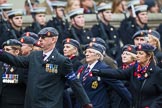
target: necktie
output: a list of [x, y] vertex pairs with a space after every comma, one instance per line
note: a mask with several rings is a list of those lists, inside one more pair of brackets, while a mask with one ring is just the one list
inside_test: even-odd
[[87, 67], [83, 74], [83, 80], [84, 82], [89, 74], [90, 68], [90, 67]]
[[43, 61], [47, 55], [45, 54], [43, 54]]

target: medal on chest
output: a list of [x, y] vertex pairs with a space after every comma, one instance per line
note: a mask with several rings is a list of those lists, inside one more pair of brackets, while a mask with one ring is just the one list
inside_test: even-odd
[[2, 77], [2, 82], [4, 83], [8, 83], [17, 84], [18, 83], [19, 75], [17, 74], [3, 74]]

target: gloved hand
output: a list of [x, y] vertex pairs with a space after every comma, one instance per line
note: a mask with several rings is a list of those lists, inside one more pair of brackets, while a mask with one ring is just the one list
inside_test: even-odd
[[92, 69], [91, 71], [93, 75], [94, 76], [98, 76], [100, 72], [100, 70], [96, 69]]
[[93, 108], [93, 105], [91, 104], [87, 104], [83, 105], [83, 108]]

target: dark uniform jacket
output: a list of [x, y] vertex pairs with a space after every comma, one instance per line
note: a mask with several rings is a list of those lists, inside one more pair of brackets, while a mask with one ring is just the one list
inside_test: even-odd
[[160, 68], [156, 66], [155, 65], [152, 61], [147, 70], [147, 73], [148, 77], [146, 79], [142, 80], [136, 79], [138, 78], [134, 76], [134, 74], [136, 66], [131, 67], [125, 70], [110, 70], [112, 69], [101, 70], [100, 76], [104, 77], [113, 78], [124, 80], [128, 80], [130, 85], [131, 92], [133, 97], [133, 103], [134, 107], [132, 108], [161, 108], [162, 106], [162, 74], [162, 70], [158, 69]]
[[131, 17], [128, 18], [122, 21], [118, 30], [120, 37], [124, 45], [129, 44], [133, 44], [133, 39], [132, 38], [135, 33], [140, 30], [147, 30], [150, 28], [146, 25], [145, 24], [143, 28], [142, 28], [136, 23], [135, 18]]
[[[24, 106], [25, 95], [26, 87], [27, 73], [28, 72], [24, 70], [26, 69], [19, 68], [13, 67], [15, 66], [10, 66], [7, 68], [5, 68], [4, 63], [1, 62], [0, 65], [1, 69], [0, 67], [0, 76], [1, 74], [0, 81], [0, 108], [23, 108]], [[14, 81], [16, 82], [13, 82]]]
[[72, 61], [73, 67], [74, 72], [76, 72], [78, 69], [82, 64], [80, 61], [78, 56], [75, 56], [70, 59]]
[[69, 83], [69, 84], [76, 93], [77, 96], [83, 105], [90, 102], [81, 85], [81, 84], [74, 74], [72, 73], [73, 69], [72, 70], [72, 65], [69, 59], [66, 58], [59, 53], [58, 52], [55, 48], [49, 58], [45, 61], [43, 61], [43, 51], [37, 51], [33, 52], [28, 56], [23, 56], [15, 57], [10, 54], [3, 52], [0, 54], [0, 60], [11, 64], [17, 66], [27, 68], [29, 69], [28, 76], [27, 90], [26, 95], [25, 104], [25, 108], [62, 108], [63, 106], [63, 94], [66, 78]]
[[[110, 24], [106, 25], [102, 23], [101, 23], [104, 29], [104, 30], [101, 29], [100, 25], [94, 25], [91, 30], [91, 33], [92, 31], [94, 37], [99, 37], [103, 39], [103, 41], [104, 39], [107, 45], [106, 48], [107, 46], [106, 50], [107, 48], [106, 52], [108, 55], [114, 59], [118, 56], [118, 52], [120, 51], [119, 48], [120, 50], [120, 45], [119, 40], [120, 40], [117, 30], [111, 25]], [[106, 35], [106, 36], [103, 35], [103, 31], [104, 31]]]
[[39, 31], [45, 27], [47, 26], [40, 25], [38, 22], [33, 22], [31, 25], [31, 26], [26, 27], [24, 30], [24, 32], [32, 32], [37, 34]]
[[4, 42], [10, 39], [17, 39], [21, 37], [21, 35], [25, 32], [21, 29], [20, 31], [16, 30], [9, 24], [8, 27], [7, 31], [6, 29], [4, 29], [3, 25], [2, 28], [0, 28], [1, 29], [3, 29], [2, 33], [1, 31], [0, 40], [0, 48], [2, 48], [2, 46], [3, 42]]
[[89, 44], [90, 40], [91, 37], [92, 39], [92, 35], [91, 31], [90, 31], [87, 29], [77, 29], [76, 27], [72, 26], [67, 33], [69, 34], [67, 35], [68, 37], [76, 40], [82, 45]]
[[47, 27], [54, 27], [56, 30], [57, 28], [57, 30], [59, 33], [58, 42], [57, 40], [56, 48], [57, 48], [59, 52], [63, 53], [62, 50], [63, 52], [63, 47], [62, 42], [64, 39], [68, 37], [66, 33], [68, 30], [69, 26], [68, 22], [66, 22], [57, 18], [58, 17], [53, 17], [51, 21], [50, 19], [47, 24]]
[[156, 60], [158, 66], [161, 68], [162, 68], [162, 52], [157, 49], [154, 51], [154, 54], [156, 58], [157, 62]]
[[[78, 69], [77, 73], [83, 85], [83, 86], [93, 105], [93, 108], [110, 108], [110, 105], [108, 104], [110, 100], [108, 96], [108, 92], [110, 91], [107, 91], [108, 86], [110, 86], [118, 92], [120, 96], [121, 96], [125, 99], [127, 100], [125, 101], [131, 101], [131, 96], [130, 92], [126, 89], [121, 81], [112, 79], [104, 78], [94, 76], [93, 77], [91, 72], [88, 72], [90, 73], [86, 76], [86, 80], [84, 80], [85, 71], [88, 65], [86, 64], [82, 66], [81, 65], [80, 69]], [[103, 62], [99, 61], [98, 61], [93, 68], [94, 69], [106, 69], [111, 68]], [[77, 106], [76, 108], [81, 108]]]

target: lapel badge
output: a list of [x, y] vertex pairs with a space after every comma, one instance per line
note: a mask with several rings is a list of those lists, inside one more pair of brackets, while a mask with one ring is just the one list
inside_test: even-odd
[[94, 90], [95, 89], [98, 87], [98, 82], [97, 81], [93, 81], [91, 86]]
[[147, 78], [148, 76], [147, 72], [146, 74], [145, 72], [144, 77]]
[[14, 68], [12, 67], [10, 70], [11, 73], [14, 72]]

